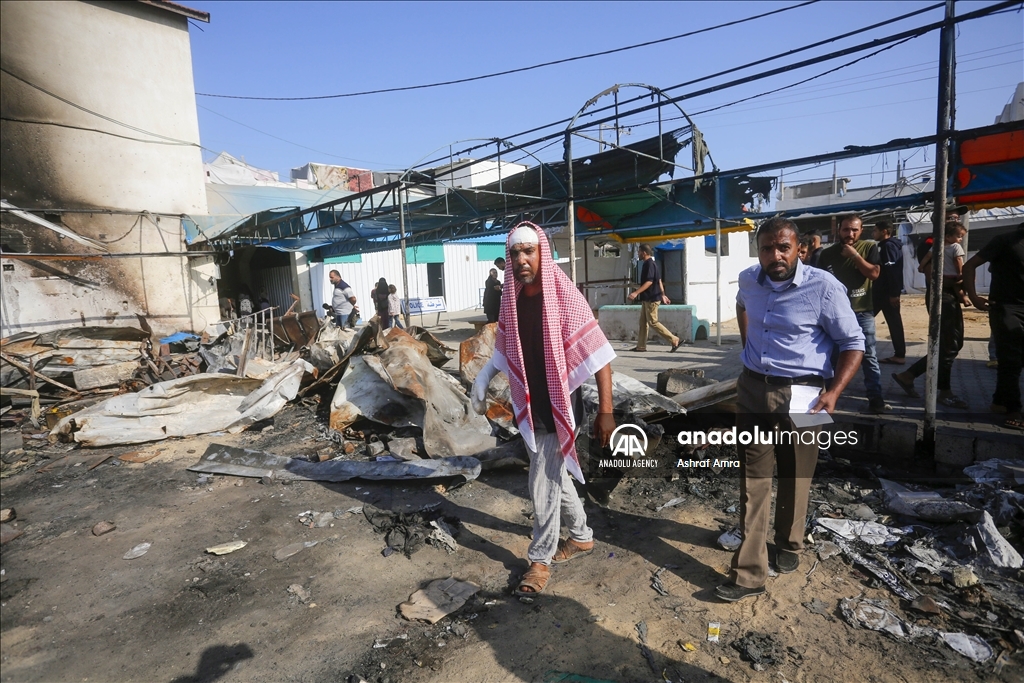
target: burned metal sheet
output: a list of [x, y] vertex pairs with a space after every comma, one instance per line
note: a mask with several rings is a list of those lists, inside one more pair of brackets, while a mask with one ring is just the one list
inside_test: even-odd
[[470, 455], [496, 446], [490, 423], [472, 410], [469, 399], [457, 380], [429, 363], [425, 345], [399, 330], [388, 337], [387, 347], [376, 356], [359, 356], [351, 358], [349, 370], [340, 381], [331, 404], [330, 426], [339, 432], [360, 416], [392, 426], [417, 426], [422, 428], [424, 447], [431, 457]]
[[[427, 346], [427, 356], [432, 365], [440, 368], [447, 364], [456, 354], [456, 350], [449, 347], [430, 332], [420, 327], [414, 326], [410, 326], [404, 332]], [[392, 331], [402, 332], [398, 328], [392, 328]], [[390, 338], [391, 331], [387, 334]]]
[[340, 432], [362, 417], [396, 428], [422, 426], [424, 410], [422, 402], [398, 393], [378, 370], [380, 363], [375, 356], [357, 356], [350, 359], [348, 369], [338, 385], [331, 404], [330, 427]]
[[[616, 413], [635, 416], [644, 420], [649, 420], [670, 415], [685, 414], [687, 410], [673, 400], [662, 395], [638, 380], [619, 372], [612, 375], [613, 409]], [[595, 379], [590, 378], [581, 386], [582, 396], [588, 414], [596, 414], [598, 407], [598, 394]]]
[[[460, 344], [459, 355], [459, 373], [464, 386], [471, 388], [479, 372], [493, 356], [497, 325], [489, 324], [482, 327], [478, 333]], [[497, 373], [488, 388], [486, 417], [511, 434], [519, 434], [515, 423], [508, 380], [504, 373]]]
[[[34, 372], [56, 379], [71, 383], [73, 372], [139, 360], [145, 354], [149, 339], [149, 334], [140, 329], [128, 327], [99, 327], [95, 326], [57, 330], [38, 335], [27, 335], [13, 338], [2, 345], [2, 353], [25, 365], [32, 365]], [[0, 365], [0, 386], [19, 386], [26, 383], [26, 372], [3, 361]]]
[[306, 361], [295, 360], [264, 381], [236, 377], [231, 375], [206, 373], [154, 384], [137, 393], [115, 396], [60, 420], [51, 432], [52, 437], [72, 438], [83, 445], [93, 447], [146, 442], [220, 431], [240, 432], [251, 424], [273, 416], [290, 400], [295, 397], [304, 374], [314, 370]]
[[196, 472], [286, 480], [341, 482], [356, 478], [375, 480], [404, 480], [462, 476], [467, 480], [477, 479], [481, 470], [481, 463], [474, 457], [453, 457], [440, 459], [405, 462], [342, 461], [334, 460], [318, 463], [274, 455], [266, 452], [217, 444], [211, 444], [198, 463], [187, 469]]

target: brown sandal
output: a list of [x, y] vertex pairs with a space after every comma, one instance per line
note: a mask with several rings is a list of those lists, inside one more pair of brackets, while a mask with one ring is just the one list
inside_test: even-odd
[[571, 538], [566, 539], [560, 540], [555, 554], [552, 560], [552, 564], [561, 564], [577, 557], [581, 557], [592, 553], [594, 549], [594, 542], [584, 543], [578, 542]]
[[543, 564], [534, 562], [522, 576], [513, 592], [516, 596], [529, 597], [539, 594], [543, 592], [550, 578], [550, 570], [548, 566]]

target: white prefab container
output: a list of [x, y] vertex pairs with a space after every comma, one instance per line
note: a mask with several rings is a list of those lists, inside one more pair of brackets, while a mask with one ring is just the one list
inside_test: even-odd
[[[442, 245], [430, 245], [409, 253], [407, 266], [409, 293], [410, 299], [444, 296], [447, 311], [463, 311], [482, 308], [482, 291], [498, 248], [476, 243], [449, 243]], [[399, 296], [404, 299], [401, 256], [400, 250], [395, 249], [384, 252], [357, 255], [359, 259], [331, 259], [326, 262], [310, 264], [309, 275], [316, 310], [322, 311], [322, 304], [331, 300], [333, 287], [329, 281], [328, 275], [331, 270], [338, 270], [344, 280], [353, 288], [364, 319], [370, 317], [369, 297], [379, 278], [383, 277], [397, 288]], [[504, 252], [504, 244], [499, 244], [500, 251]], [[432, 261], [424, 264], [418, 260]]]

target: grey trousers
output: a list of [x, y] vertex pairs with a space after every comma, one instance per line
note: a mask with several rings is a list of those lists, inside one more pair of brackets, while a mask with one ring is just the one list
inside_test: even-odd
[[550, 565], [560, 539], [560, 524], [563, 517], [569, 530], [569, 537], [581, 543], [593, 541], [593, 530], [588, 526], [582, 502], [577, 494], [565, 465], [557, 434], [539, 430], [535, 433], [537, 452], [530, 450], [529, 489], [534, 508], [533, 537], [528, 550], [529, 562]]

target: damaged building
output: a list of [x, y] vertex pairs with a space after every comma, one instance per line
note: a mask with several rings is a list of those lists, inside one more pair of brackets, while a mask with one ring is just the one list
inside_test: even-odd
[[188, 21], [209, 22], [209, 15], [169, 2], [2, 2], [0, 133], [3, 210], [0, 237], [3, 252], [0, 321], [3, 337], [22, 330], [40, 332], [72, 326], [135, 325], [137, 313], [146, 316], [157, 333], [203, 328], [218, 319], [216, 266], [211, 255], [186, 254], [182, 223], [185, 215], [207, 213], [188, 27]]

